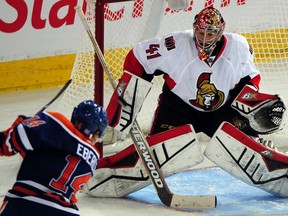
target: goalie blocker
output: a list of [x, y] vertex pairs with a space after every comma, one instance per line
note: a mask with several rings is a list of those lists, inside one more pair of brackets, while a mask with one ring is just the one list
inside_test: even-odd
[[129, 71], [124, 71], [124, 72], [114, 92], [106, 110], [108, 117], [108, 122], [110, 126], [119, 131], [123, 133], [124, 135], [128, 133], [141, 108], [146, 97], [151, 88], [152, 84], [149, 82], [128, 72]]
[[223, 122], [218, 129], [207, 146], [204, 152], [204, 155], [220, 167], [230, 174], [248, 184], [276, 195], [288, 197], [288, 178], [287, 174], [288, 170], [288, 155], [274, 150], [257, 142], [227, 122]]

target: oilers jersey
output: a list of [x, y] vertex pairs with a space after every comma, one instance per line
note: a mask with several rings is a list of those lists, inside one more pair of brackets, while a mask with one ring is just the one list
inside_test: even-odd
[[26, 119], [19, 124], [15, 122], [10, 128], [5, 131], [0, 144], [0, 155], [10, 156], [20, 152], [23, 160], [17, 176], [16, 182], [11, 190], [6, 194], [4, 202], [11, 201], [14, 199], [22, 199], [52, 207], [62, 211], [74, 214], [78, 214], [78, 209], [75, 204], [77, 201], [75, 195], [93, 175], [97, 165], [99, 157], [99, 153], [96, 148], [92, 145], [88, 138], [78, 131], [66, 117], [59, 113], [53, 112], [41, 112], [33, 117]]

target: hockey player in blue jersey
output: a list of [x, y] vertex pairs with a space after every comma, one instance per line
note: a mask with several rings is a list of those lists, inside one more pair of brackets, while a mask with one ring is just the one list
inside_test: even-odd
[[11, 156], [19, 152], [23, 159], [16, 181], [11, 190], [10, 189], [6, 195], [0, 210], [0, 216], [23, 216], [27, 215], [32, 216], [49, 216], [71, 216], [79, 215], [79, 211], [76, 205], [77, 200], [75, 195], [93, 175], [98, 163], [99, 153], [94, 145], [103, 137], [107, 126], [107, 118], [106, 111], [100, 106], [90, 100], [86, 100], [75, 107], [72, 114], [71, 121], [61, 114], [56, 112], [39, 112], [33, 117], [28, 118], [20, 115], [15, 121], [10, 128], [0, 133], [0, 156]]

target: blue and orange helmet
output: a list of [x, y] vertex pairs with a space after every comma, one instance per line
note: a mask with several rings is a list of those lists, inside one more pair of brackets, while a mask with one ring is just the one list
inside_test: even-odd
[[71, 121], [75, 128], [79, 130], [82, 133], [89, 137], [98, 131], [100, 132], [99, 134], [99, 138], [103, 138], [106, 129], [108, 125], [108, 120], [106, 112], [103, 107], [95, 103], [91, 100], [85, 100], [75, 107], [72, 114], [71, 119]]

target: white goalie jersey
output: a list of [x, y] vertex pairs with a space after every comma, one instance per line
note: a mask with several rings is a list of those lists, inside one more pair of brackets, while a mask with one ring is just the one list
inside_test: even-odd
[[205, 111], [209, 111], [214, 110], [222, 106], [229, 98], [229, 91], [235, 87], [243, 77], [250, 77], [250, 79], [257, 77], [255, 84], [257, 88], [260, 80], [259, 72], [253, 63], [253, 57], [248, 43], [243, 36], [231, 33], [224, 33], [224, 39], [223, 46], [215, 58], [213, 57], [206, 62], [199, 59], [198, 54], [193, 37], [193, 29], [181, 32], [174, 32], [165, 37], [152, 39], [140, 42], [134, 47], [133, 52], [135, 56], [142, 66], [147, 74], [155, 74], [155, 72], [160, 71], [164, 73], [164, 78], [171, 91], [178, 96], [189, 105], [198, 110]]
[[[188, 30], [181, 32], [174, 32], [164, 37], [151, 39], [139, 42], [130, 52], [127, 56], [124, 65], [124, 73], [120, 80], [116, 89], [108, 105], [107, 110], [109, 121], [109, 125], [122, 132], [127, 133], [138, 113], [149, 91], [150, 87], [150, 82], [154, 75], [164, 74], [164, 79], [166, 84], [172, 92], [190, 106], [201, 111], [212, 111], [217, 109], [224, 105], [230, 97], [230, 92], [243, 79], [247, 80], [252, 83], [258, 88], [260, 80], [260, 74], [253, 63], [253, 56], [249, 44], [243, 36], [231, 33], [225, 33], [222, 42], [223, 44], [217, 55], [205, 61], [199, 59], [198, 54], [193, 37], [193, 30]], [[118, 103], [119, 99], [127, 102], [125, 106]]]

